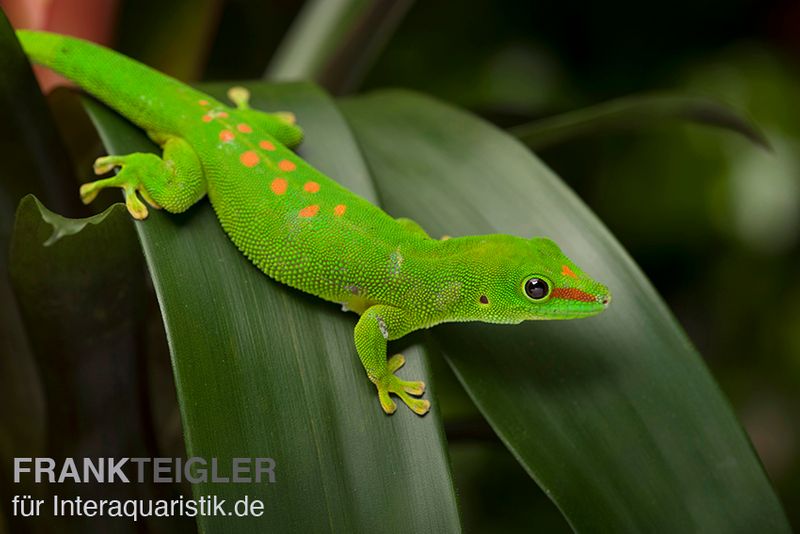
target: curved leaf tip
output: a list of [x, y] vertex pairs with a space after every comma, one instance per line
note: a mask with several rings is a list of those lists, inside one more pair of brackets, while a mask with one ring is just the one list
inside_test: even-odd
[[715, 100], [705, 98], [664, 93], [625, 97], [521, 125], [509, 129], [510, 133], [532, 148], [539, 149], [574, 138], [624, 129], [639, 129], [649, 127], [658, 121], [671, 120], [684, 120], [728, 130], [739, 134], [765, 150], [771, 151], [772, 147], [764, 134], [753, 123], [742, 117], [739, 112]]

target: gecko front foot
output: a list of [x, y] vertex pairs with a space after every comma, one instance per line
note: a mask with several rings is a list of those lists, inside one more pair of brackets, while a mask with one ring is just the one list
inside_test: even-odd
[[395, 402], [391, 399], [390, 394], [396, 395], [413, 411], [419, 415], [424, 415], [430, 410], [430, 401], [423, 399], [416, 399], [409, 395], [419, 396], [423, 394], [425, 390], [425, 384], [421, 381], [404, 381], [397, 377], [394, 373], [405, 363], [405, 359], [402, 354], [397, 354], [390, 358], [387, 362], [389, 373], [381, 379], [373, 380], [377, 388], [380, 402], [383, 409], [387, 414], [393, 414], [397, 408]]
[[148, 174], [152, 175], [162, 171], [163, 161], [153, 154], [136, 153], [125, 156], [109, 156], [98, 158], [94, 164], [94, 172], [99, 175], [108, 172], [116, 167], [120, 168], [117, 175], [110, 178], [94, 181], [81, 186], [80, 193], [82, 201], [87, 204], [93, 201], [102, 189], [110, 187], [118, 187], [123, 190], [127, 208], [133, 217], [137, 219], [145, 219], [148, 215], [148, 210], [138, 197], [137, 192], [148, 204], [157, 209], [161, 208], [152, 198], [144, 186], [142, 177]]

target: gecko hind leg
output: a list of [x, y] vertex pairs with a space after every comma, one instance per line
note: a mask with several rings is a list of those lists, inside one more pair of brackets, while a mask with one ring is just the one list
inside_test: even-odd
[[303, 131], [296, 123], [296, 118], [294, 114], [287, 111], [271, 112], [264, 112], [253, 109], [249, 106], [250, 93], [248, 89], [236, 85], [228, 90], [228, 98], [236, 105], [238, 112], [247, 117], [249, 121], [263, 128], [279, 142], [289, 148], [294, 148], [300, 144], [303, 138]]
[[163, 208], [173, 213], [179, 213], [187, 209], [205, 195], [206, 187], [202, 169], [199, 159], [189, 144], [182, 139], [174, 137], [160, 137], [151, 133], [151, 137], [163, 145], [163, 157], [148, 153], [134, 153], [126, 155], [112, 155], [99, 158], [94, 162], [94, 173], [103, 174], [115, 168], [119, 169], [116, 176], [91, 182], [81, 186], [80, 193], [82, 201], [87, 204], [93, 201], [101, 190], [110, 187], [122, 188], [128, 210], [135, 219], [145, 219], [148, 215], [148, 210], [144, 203], [139, 199], [139, 195], [154, 208]]

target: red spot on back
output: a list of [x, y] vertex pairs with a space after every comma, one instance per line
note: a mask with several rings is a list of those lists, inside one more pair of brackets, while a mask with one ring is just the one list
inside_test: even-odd
[[202, 99], [198, 101], [198, 104], [202, 106], [206, 106], [210, 103], [207, 100], [203, 99]]
[[217, 113], [216, 116], [218, 118], [228, 118], [228, 116], [229, 116], [227, 112], [222, 111], [222, 112]]
[[304, 184], [304, 190], [307, 192], [311, 193], [315, 193], [319, 191], [320, 187], [318, 183], [311, 181], [310, 181]]
[[551, 298], [555, 298], [586, 302], [596, 302], [597, 300], [595, 296], [575, 288], [554, 288], [551, 293]]
[[274, 144], [269, 141], [263, 140], [259, 142], [259, 146], [263, 149], [269, 151], [274, 151], [276, 148]]
[[208, 122], [209, 122], [214, 119], [213, 118], [211, 115], [206, 114], [202, 116], [202, 121], [207, 123]]
[[566, 265], [562, 265], [562, 274], [569, 277], [576, 279], [579, 277]]
[[242, 153], [240, 157], [240, 161], [247, 167], [252, 167], [258, 164], [259, 158], [255, 151], [247, 151]]
[[278, 163], [278, 167], [282, 170], [288, 172], [288, 171], [292, 171], [296, 169], [296, 165], [292, 162], [288, 160], [282, 160]]
[[346, 206], [341, 204], [340, 204], [336, 206], [335, 206], [333, 211], [334, 215], [338, 217], [342, 216], [345, 212], [346, 210]]
[[285, 193], [287, 188], [287, 180], [283, 178], [275, 178], [271, 183], [270, 187], [273, 192], [278, 195], [281, 195]]
[[241, 123], [237, 125], [237, 129], [239, 132], [246, 133], [251, 133], [252, 129], [249, 125], [244, 123]]
[[300, 210], [299, 216], [303, 218], [307, 218], [315, 216], [319, 210], [319, 205], [310, 205]]
[[230, 130], [222, 130], [219, 134], [219, 139], [223, 142], [229, 142], [233, 140], [235, 136]]

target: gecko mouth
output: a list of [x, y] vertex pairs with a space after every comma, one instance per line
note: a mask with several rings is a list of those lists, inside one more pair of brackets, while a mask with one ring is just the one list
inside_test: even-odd
[[574, 288], [560, 288], [552, 290], [552, 299], [557, 299], [559, 305], [555, 314], [566, 317], [589, 317], [600, 313], [606, 309], [610, 303], [611, 297], [609, 293], [593, 294]]
[[552, 318], [557, 319], [566, 319], [590, 317], [598, 314], [605, 310], [605, 306], [594, 306], [588, 309], [585, 307], [559, 310], [553, 314]]

